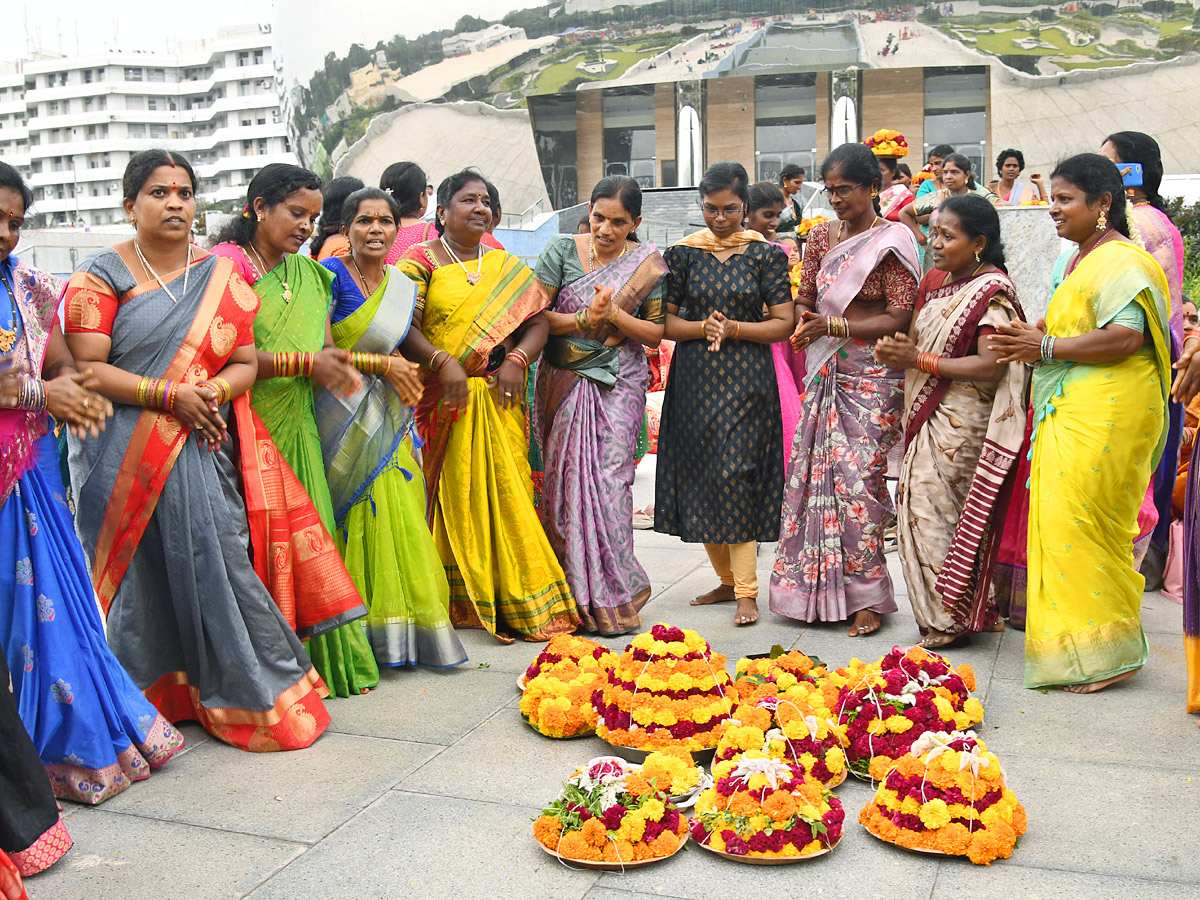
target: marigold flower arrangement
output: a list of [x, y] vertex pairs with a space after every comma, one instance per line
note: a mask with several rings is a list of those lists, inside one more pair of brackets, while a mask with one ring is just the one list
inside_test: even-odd
[[822, 222], [828, 221], [828, 217], [821, 215], [803, 218], [797, 225], [796, 232], [799, 237], [806, 237], [814, 226]]
[[596, 734], [614, 745], [647, 750], [659, 750], [673, 747], [694, 752], [716, 746], [723, 723], [728, 719], [733, 700], [725, 655], [714, 652], [703, 638], [694, 631], [661, 623], [633, 639], [608, 675], [607, 683], [592, 695], [598, 715]]
[[953, 671], [944, 659], [921, 648], [895, 649], [876, 664], [859, 670], [863, 672], [857, 682], [848, 683], [840, 689], [836, 708], [851, 771], [861, 777], [881, 779], [894, 761], [907, 753], [913, 741], [926, 731], [962, 730], [983, 720], [983, 706], [968, 693], [975, 684], [973, 672], [968, 665]]
[[669, 857], [687, 840], [687, 820], [671, 802], [667, 792], [652, 785], [641, 768], [615, 757], [598, 757], [576, 772], [566, 783], [560, 797], [546, 807], [533, 826], [534, 836], [545, 848], [564, 859], [598, 863], [625, 863]]
[[649, 753], [640, 768], [641, 775], [654, 787], [673, 797], [682, 797], [695, 789], [701, 780], [702, 772], [688, 751], [676, 748], [672, 748]]
[[908, 155], [908, 144], [903, 135], [898, 131], [890, 129], [879, 129], [863, 143], [877, 156], [881, 156], [897, 158], [902, 158]]
[[560, 662], [527, 682], [520, 701], [520, 712], [529, 725], [545, 736], [559, 739], [576, 737], [593, 733], [596, 727], [597, 717], [592, 702], [593, 693], [602, 689], [607, 679], [607, 671], [591, 657], [585, 657], [578, 663], [568, 659]]
[[[797, 650], [792, 650], [772, 657], [750, 658], [739, 659], [736, 666], [735, 687], [739, 692], [746, 688], [767, 684], [776, 685], [780, 694], [802, 680], [815, 685], [828, 673], [823, 665]], [[781, 647], [772, 652], [778, 653]]]
[[524, 677], [527, 684], [539, 675], [567, 662], [580, 663], [590, 660], [605, 670], [611, 670], [616, 662], [616, 654], [597, 642], [575, 635], [556, 635], [550, 639], [545, 648], [527, 669]]
[[748, 751], [741, 759], [716, 761], [713, 766], [714, 785], [699, 796], [690, 823], [692, 837], [706, 847], [735, 856], [764, 858], [805, 857], [830, 849], [838, 843], [843, 832], [844, 811], [839, 800], [814, 780], [807, 777], [800, 765], [767, 757], [760, 751]]
[[799, 765], [807, 777], [830, 789], [844, 781], [847, 771], [846, 758], [841, 745], [841, 735], [831, 713], [823, 704], [819, 687], [805, 681], [789, 689], [787, 696], [763, 696], [738, 706], [726, 726], [715, 755], [715, 761], [736, 761], [751, 753], [764, 755]]
[[1026, 811], [1005, 784], [998, 760], [973, 733], [926, 732], [913, 745], [910, 753], [901, 757], [879, 785], [873, 800], [862, 809], [859, 820], [873, 835], [902, 847], [968, 857], [973, 863], [987, 865], [994, 859], [1010, 857], [1019, 837], [1027, 831]]

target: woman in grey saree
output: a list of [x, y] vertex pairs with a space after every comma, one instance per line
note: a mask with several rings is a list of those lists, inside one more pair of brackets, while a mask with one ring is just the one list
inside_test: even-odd
[[357, 596], [326, 596], [323, 579], [337, 553], [306, 494], [251, 409], [246, 391], [256, 375], [252, 327], [259, 300], [226, 259], [202, 253], [188, 243], [196, 180], [185, 160], [162, 151], [147, 151], [132, 158], [125, 178], [127, 211], [138, 222], [137, 238], [89, 256], [70, 280], [64, 299], [68, 340], [75, 356], [91, 366], [116, 411], [100, 439], [70, 442], [70, 473], [78, 501], [77, 527], [108, 622], [109, 644], [140, 688], [170, 721], [197, 719], [217, 738], [253, 752], [310, 746], [331, 721], [319, 697], [325, 689], [296, 634], [321, 634], [366, 612]]
[[632, 519], [635, 448], [644, 415], [649, 372], [644, 345], [657, 346], [663, 334], [666, 263], [653, 244], [639, 245], [627, 239], [640, 220], [640, 190], [631, 178], [609, 177], [597, 184], [590, 203], [591, 235], [556, 235], [540, 256], [534, 272], [555, 299], [548, 314], [551, 331], [537, 374], [534, 407], [530, 425], [531, 441], [544, 459], [544, 487], [538, 514], [565, 572], [588, 630], [616, 635], [640, 627], [639, 611], [650, 597], [650, 581], [634, 555]]

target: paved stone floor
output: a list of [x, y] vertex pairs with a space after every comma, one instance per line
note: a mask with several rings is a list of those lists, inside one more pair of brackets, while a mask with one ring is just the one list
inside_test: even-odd
[[[837, 791], [847, 810], [847, 833], [833, 854], [797, 866], [757, 867], [728, 862], [693, 849], [661, 864], [625, 874], [573, 871], [542, 852], [532, 838], [531, 821], [578, 764], [606, 750], [597, 738], [559, 742], [539, 736], [520, 721], [516, 678], [538, 651], [537, 645], [500, 646], [478, 632], [463, 633], [471, 662], [454, 671], [386, 671], [378, 689], [367, 696], [329, 702], [334, 723], [327, 734], [305, 752], [254, 755], [237, 751], [186, 725], [188, 749], [155, 775], [97, 809], [68, 805], [65, 815], [76, 845], [60, 863], [27, 884], [31, 900], [92, 900], [159, 895], [175, 900], [333, 898], [340, 900], [474, 900], [633, 900], [647, 896], [724, 900], [756, 896], [903, 899], [1127, 900], [1195, 898], [1200, 869], [1194, 821], [1200, 801], [1200, 730], [1184, 710], [1180, 606], [1156, 593], [1145, 595], [1142, 614], [1151, 649], [1150, 663], [1136, 679], [1092, 697], [1022, 689], [1022, 633], [988, 634], [947, 655], [975, 667], [987, 718], [979, 731], [1000, 758], [1010, 785], [1028, 810], [1030, 829], [1013, 858], [983, 869], [964, 860], [919, 856], [879, 842], [857, 824], [857, 814], [872, 792], [853, 779]], [[756, 627], [734, 628], [732, 605], [693, 609], [687, 602], [714, 582], [703, 550], [652, 532], [637, 533], [638, 553], [655, 587], [643, 619], [696, 628], [731, 660], [782, 643], [839, 665], [854, 656], [872, 659], [917, 637], [905, 601], [876, 636], [850, 639], [843, 625], [805, 625], [765, 612]], [[759, 558], [764, 595], [773, 549], [764, 545]], [[639, 471], [640, 501], [650, 472]], [[903, 589], [893, 555], [893, 577]], [[619, 650], [626, 640], [604, 641]]]

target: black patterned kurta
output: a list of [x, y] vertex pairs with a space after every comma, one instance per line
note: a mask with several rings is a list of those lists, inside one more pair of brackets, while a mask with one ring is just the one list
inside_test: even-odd
[[[655, 500], [655, 530], [679, 536], [688, 542], [736, 544], [753, 540], [774, 541], [778, 539], [783, 482], [782, 430], [778, 391], [770, 345], [727, 339], [718, 352], [710, 352], [705, 340], [680, 341], [676, 347], [664, 398], [658, 454]], [[756, 242], [721, 263], [711, 252], [676, 244], [664, 254], [669, 267], [667, 303], [679, 306], [679, 317], [700, 322], [717, 309], [731, 319], [746, 322], [764, 321], [764, 307], [792, 302], [785, 253], [767, 242]]]

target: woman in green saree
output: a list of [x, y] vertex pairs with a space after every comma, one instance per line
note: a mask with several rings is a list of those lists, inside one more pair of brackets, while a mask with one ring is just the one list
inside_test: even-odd
[[401, 208], [391, 195], [377, 188], [364, 188], [348, 196], [342, 213], [343, 231], [350, 241], [350, 254], [322, 262], [333, 275], [332, 335], [338, 347], [354, 351], [355, 361], [370, 355], [379, 361], [373, 373], [365, 371], [362, 388], [347, 396], [318, 390], [316, 412], [340, 542], [347, 566], [368, 605], [367, 634], [378, 665], [447, 667], [465, 663], [467, 656], [450, 622], [448, 580], [425, 519], [426, 493], [420, 465], [414, 460], [414, 407], [424, 391], [416, 366], [394, 353], [410, 330], [417, 297], [416, 285], [384, 260], [395, 240]]
[[[262, 301], [253, 327], [258, 358], [258, 379], [252, 390], [252, 406], [269, 430], [281, 454], [307, 490], [327, 531], [335, 533], [333, 512], [316, 425], [313, 394], [314, 383], [345, 394], [358, 388], [362, 377], [350, 364], [350, 354], [334, 346], [329, 323], [331, 275], [299, 249], [311, 235], [322, 204], [319, 178], [307, 170], [287, 164], [272, 164], [259, 171], [248, 187], [248, 199], [242, 215], [220, 233], [212, 253], [229, 258]], [[306, 648], [320, 676], [334, 695], [344, 697], [365, 692], [378, 684], [379, 672], [361, 624], [353, 622], [306, 641]]]

